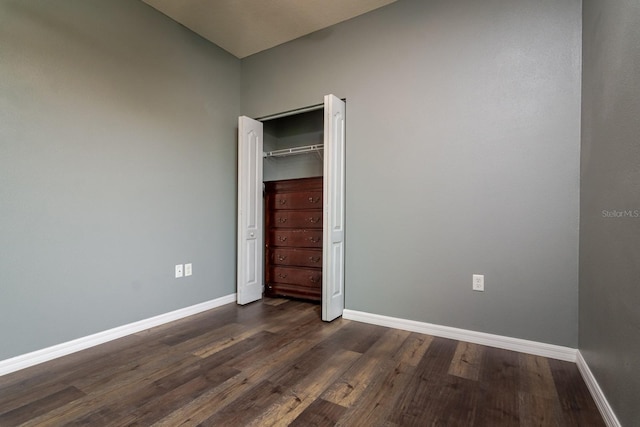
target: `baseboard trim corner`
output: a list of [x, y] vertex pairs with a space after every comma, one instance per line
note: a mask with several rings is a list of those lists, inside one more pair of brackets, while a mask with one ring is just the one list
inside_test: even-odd
[[577, 352], [576, 363], [578, 368], [596, 404], [605, 423], [608, 427], [622, 427], [598, 383], [596, 379], [582, 355], [580, 351]]
[[0, 376], [4, 375], [42, 363], [76, 352], [95, 346], [157, 326], [177, 320], [236, 301], [237, 294], [233, 293], [222, 297], [173, 311], [87, 336], [21, 355], [0, 361]]
[[416, 321], [386, 316], [353, 310], [345, 309], [343, 313], [343, 318], [351, 320], [415, 332], [493, 347], [572, 362], [576, 361], [577, 350], [572, 348], [550, 344], [503, 336]]

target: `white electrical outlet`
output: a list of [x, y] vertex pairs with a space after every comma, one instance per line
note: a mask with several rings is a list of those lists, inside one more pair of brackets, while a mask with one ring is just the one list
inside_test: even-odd
[[484, 275], [474, 274], [473, 273], [472, 280], [472, 289], [475, 291], [484, 291]]
[[180, 278], [183, 277], [183, 265], [181, 264], [175, 266], [175, 276], [176, 278]]
[[191, 276], [192, 274], [192, 264], [190, 263], [188, 263], [184, 265], [185, 269], [184, 270], [184, 275], [187, 276]]

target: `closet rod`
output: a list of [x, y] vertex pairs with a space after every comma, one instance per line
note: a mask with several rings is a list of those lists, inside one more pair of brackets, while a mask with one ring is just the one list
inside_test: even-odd
[[313, 145], [303, 146], [277, 150], [266, 152], [264, 154], [264, 158], [275, 157], [282, 157], [313, 152], [317, 152], [323, 150], [324, 144], [315, 144]]

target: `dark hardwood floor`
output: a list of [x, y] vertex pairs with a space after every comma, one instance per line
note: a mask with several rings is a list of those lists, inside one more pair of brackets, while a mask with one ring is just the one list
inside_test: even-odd
[[328, 324], [321, 322], [319, 305], [281, 299], [269, 299], [243, 307], [231, 304], [8, 375], [0, 377], [0, 426], [152, 426], [200, 425], [205, 426], [331, 426], [603, 426], [603, 422], [575, 364], [498, 349], [340, 319]]

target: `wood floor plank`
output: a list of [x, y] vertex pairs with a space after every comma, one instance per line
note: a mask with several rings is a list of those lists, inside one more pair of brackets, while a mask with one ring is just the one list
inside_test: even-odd
[[[153, 424], [159, 426], [196, 425], [209, 418], [211, 414], [222, 409], [251, 390], [269, 377], [288, 372], [294, 367], [296, 362], [305, 357], [306, 353], [311, 351], [318, 345], [318, 341], [308, 341], [303, 338], [290, 343], [269, 358], [265, 357], [261, 362], [244, 370], [242, 374], [232, 378], [169, 415]], [[340, 340], [354, 339], [360, 331], [356, 328], [340, 335]], [[314, 354], [318, 360], [322, 360], [336, 344], [332, 343], [331, 347], [321, 352], [315, 351]], [[321, 344], [327, 337], [318, 333], [317, 338]], [[312, 360], [306, 362], [313, 363], [319, 363]], [[336, 328], [339, 333], [343, 328]], [[234, 365], [232, 360], [230, 365]]]
[[320, 305], [280, 298], [261, 301], [243, 306], [231, 304], [141, 332], [46, 363], [0, 377], [0, 426], [21, 426], [56, 427], [64, 425], [117, 426], [195, 426], [200, 425], [259, 426], [413, 426], [604, 426], [603, 421], [575, 364], [341, 319], [328, 323], [320, 321]]
[[271, 298], [264, 301], [265, 304], [273, 306], [277, 306], [285, 303], [289, 300], [285, 298]]
[[314, 371], [308, 374], [292, 387], [287, 388], [285, 393], [275, 402], [245, 425], [253, 427], [269, 427], [279, 425], [288, 425], [294, 420], [310, 405], [319, 397], [322, 392], [358, 358], [362, 355], [348, 350], [341, 350], [331, 356]]
[[566, 425], [587, 425], [595, 427], [604, 426], [603, 420], [599, 417], [597, 408], [594, 404], [587, 387], [584, 381], [576, 381], [575, 378], [580, 376], [576, 364], [550, 359], [548, 361], [554, 379]]
[[524, 392], [519, 392], [518, 396], [519, 414], [519, 421], [521, 426], [531, 427], [546, 426], [557, 426], [559, 427], [564, 425], [563, 418], [558, 401], [554, 399], [535, 394]]
[[282, 396], [283, 388], [275, 384], [268, 380], [264, 380], [252, 388], [242, 395], [242, 399], [238, 399], [221, 409], [215, 411], [197, 425], [204, 427], [211, 426], [243, 426], [252, 419], [264, 408]]
[[510, 351], [487, 347], [484, 352], [480, 380], [481, 393], [475, 418], [475, 423], [479, 425], [486, 425], [507, 426], [520, 424], [518, 401], [518, 393], [520, 382], [520, 375], [518, 354]]
[[393, 357], [393, 359], [401, 363], [414, 367], [418, 365], [424, 354], [433, 340], [433, 336], [416, 333], [411, 333], [405, 341], [403, 345]]
[[530, 394], [553, 399], [558, 399], [557, 390], [554, 381], [547, 359], [543, 357], [521, 353], [517, 355], [521, 367], [520, 382], [521, 380], [520, 389]]
[[264, 359], [277, 357], [281, 350], [285, 349], [293, 343], [302, 344], [298, 347], [301, 354], [303, 348], [308, 350], [330, 336], [345, 325], [346, 323], [340, 320], [332, 322], [331, 324], [319, 328], [317, 319], [303, 324], [299, 324], [294, 327], [275, 335], [275, 339], [237, 357], [225, 363], [239, 370], [246, 370], [261, 363]]
[[95, 388], [84, 396], [59, 407], [40, 417], [34, 418], [25, 423], [23, 427], [40, 426], [54, 426], [70, 424], [75, 420], [90, 419], [94, 412], [104, 412], [103, 407], [115, 408], [117, 409], [121, 404], [129, 399], [147, 399], [154, 395], [157, 391], [149, 385], [156, 379], [161, 377], [177, 367], [192, 363], [194, 361], [184, 358], [172, 364], [167, 364], [164, 368], [158, 369], [152, 368], [148, 371], [143, 369], [128, 376], [116, 376], [107, 382], [103, 384], [103, 388]]
[[135, 335], [147, 340], [161, 341], [170, 345], [175, 345], [197, 334], [217, 329], [222, 326], [234, 323], [237, 324], [248, 325], [252, 319], [260, 317], [258, 307], [243, 312], [245, 317], [244, 321], [239, 321], [237, 311], [227, 305], [216, 309], [217, 313], [214, 323], [207, 311], [200, 313], [165, 324], [138, 332]]
[[285, 321], [281, 318], [274, 317], [273, 321], [264, 322], [264, 329], [272, 333], [289, 332], [291, 328], [313, 321], [315, 323], [321, 319], [320, 307], [315, 305], [310, 305], [306, 307], [300, 307], [295, 310], [289, 310], [284, 312]]
[[434, 338], [417, 366], [413, 376], [405, 391], [395, 404], [389, 421], [401, 425], [413, 425], [421, 422], [425, 422], [424, 417], [430, 415], [424, 413], [422, 408], [432, 395], [440, 392], [437, 388], [439, 378], [446, 375], [457, 345], [456, 341], [440, 338]]
[[162, 354], [149, 354], [145, 356], [141, 356], [136, 363], [129, 363], [123, 364], [127, 369], [114, 368], [111, 372], [111, 375], [104, 375], [103, 369], [96, 369], [96, 374], [87, 375], [83, 378], [75, 379], [72, 384], [88, 394], [96, 392], [116, 392], [123, 387], [134, 386], [142, 381], [151, 382], [177, 369], [181, 369], [199, 361], [195, 356], [186, 356], [168, 349]]
[[451, 375], [453, 375], [471, 380], [478, 381], [480, 373], [481, 363], [482, 359], [483, 347], [476, 344], [464, 342], [459, 342], [448, 372]]
[[520, 364], [520, 391], [518, 395], [519, 418], [521, 425], [525, 426], [556, 425], [561, 425], [558, 420], [562, 420], [563, 417], [560, 402], [557, 391], [547, 359], [543, 357], [520, 353], [518, 356]]
[[[289, 365], [284, 367], [269, 378], [268, 384], [274, 386], [270, 390], [269, 398], [275, 400], [281, 398], [282, 390], [291, 389], [298, 383], [308, 376], [312, 376], [323, 363], [341, 350], [349, 350], [353, 347], [360, 348], [368, 348], [376, 337], [382, 335], [382, 330], [375, 334], [371, 333], [373, 328], [361, 327], [366, 325], [350, 324], [340, 330], [332, 337], [322, 342], [303, 354]], [[239, 405], [235, 402], [229, 405], [230, 409], [225, 408], [206, 421], [205, 425], [242, 425], [233, 423], [239, 422], [239, 417], [245, 418], [247, 411], [243, 400]], [[261, 398], [260, 404], [265, 404], [266, 400]], [[258, 406], [255, 402], [252, 406], [254, 410]], [[358, 352], [349, 351], [353, 354]], [[363, 335], [363, 331], [368, 332]]]
[[342, 377], [323, 393], [322, 398], [330, 402], [346, 407], [352, 406], [367, 388], [372, 380], [377, 379], [384, 373], [384, 365], [385, 360], [390, 360], [391, 355], [395, 354], [407, 338], [410, 332], [388, 329], [369, 349]]
[[3, 426], [17, 425], [26, 422], [35, 416], [45, 414], [55, 408], [68, 402], [72, 402], [85, 396], [86, 395], [75, 387], [67, 387], [50, 395], [39, 399], [27, 404], [11, 410], [7, 412], [0, 414], [0, 425]]
[[438, 392], [425, 394], [426, 398], [422, 402], [422, 409], [421, 413], [414, 412], [408, 413], [404, 420], [411, 420], [410, 425], [425, 425], [468, 426], [473, 425], [481, 395], [477, 382], [452, 375], [440, 375], [433, 379], [430, 387]]
[[[211, 388], [219, 384], [220, 381], [212, 380], [210, 375], [195, 378], [172, 389], [168, 389], [164, 394], [158, 394], [153, 400], [149, 400], [141, 404], [137, 404], [129, 413], [122, 413], [115, 421], [118, 425], [125, 426], [136, 426], [145, 427], [150, 425], [161, 419], [173, 411], [177, 410], [202, 394]], [[225, 373], [217, 372], [221, 380], [232, 371], [228, 371]]]
[[388, 360], [384, 361], [385, 365], [370, 383], [367, 388], [367, 393], [351, 405], [338, 420], [336, 425], [343, 426], [361, 425], [365, 426], [386, 425], [385, 420], [391, 416], [393, 407], [411, 380], [418, 364], [434, 337], [413, 333], [404, 340], [399, 350]]
[[[55, 410], [51, 412], [59, 422], [70, 422], [74, 419], [82, 417], [90, 413], [95, 406], [98, 399], [105, 404], [117, 405], [117, 403], [128, 396], [140, 395], [142, 393], [149, 393], [148, 384], [162, 378], [171, 372], [197, 362], [205, 366], [216, 366], [220, 364], [235, 352], [241, 352], [250, 347], [259, 344], [260, 335], [265, 333], [261, 333], [240, 342], [228, 348], [209, 358], [201, 359], [191, 355], [178, 358], [170, 351], [171, 359], [161, 358], [153, 359], [151, 363], [140, 365], [140, 369], [135, 369], [123, 375], [118, 375], [108, 379], [108, 381], [101, 383], [100, 394], [96, 393], [96, 384], [92, 384], [87, 396]], [[26, 424], [35, 426], [44, 421], [37, 418]]]
[[[317, 347], [309, 350], [292, 362], [291, 366], [286, 366], [250, 391], [240, 400], [235, 400], [202, 423], [203, 426], [212, 425], [245, 425], [265, 411], [272, 406], [272, 412], [285, 416], [287, 412], [297, 415], [294, 407], [304, 402], [299, 396], [305, 397], [305, 389], [310, 387], [310, 382], [317, 381], [317, 376], [323, 376], [328, 372], [330, 377], [334, 370], [347, 368], [335, 363], [334, 358], [339, 357], [339, 361], [347, 364], [349, 359], [355, 357], [356, 353], [343, 350], [336, 352], [329, 348]], [[268, 419], [263, 419], [263, 423], [267, 423]]]
[[[103, 345], [97, 346], [75, 353], [4, 376], [0, 376], [0, 396], [15, 396], [21, 393], [32, 393], [34, 388], [40, 389], [61, 384], [71, 384], [76, 380], [94, 375], [108, 375], [116, 367], [120, 368], [128, 362], [132, 365], [139, 363], [138, 359], [142, 354], [154, 353], [167, 346], [156, 341], [144, 341], [130, 335]], [[114, 351], [109, 351], [112, 347]], [[6, 376], [9, 380], [5, 381]]]
[[384, 333], [386, 328], [378, 327], [372, 325], [356, 322], [350, 322], [333, 336], [331, 338], [328, 344], [337, 348], [341, 348], [361, 353], [366, 352], [380, 337]]
[[[316, 329], [318, 329], [318, 319], [314, 317], [305, 317], [303, 318], [297, 318], [295, 326], [277, 333], [273, 333], [273, 339], [265, 342], [262, 345], [244, 353], [228, 363], [235, 368], [241, 370], [246, 369], [258, 363], [263, 359], [271, 357], [282, 348], [301, 337], [305, 337], [307, 341], [312, 340]], [[271, 331], [271, 327], [267, 330]]]
[[95, 366], [96, 362], [113, 359], [119, 353], [134, 352], [143, 341], [146, 347], [152, 344], [133, 334], [112, 341], [107, 345], [99, 345], [52, 360], [48, 362], [35, 365], [0, 377], [0, 396], [4, 395], [4, 390], [11, 390], [12, 394], [21, 389], [27, 391], [53, 384], [58, 384], [67, 378], [76, 375], [77, 370], [85, 366]]
[[322, 399], [317, 399], [308, 407], [289, 425], [292, 427], [328, 427], [336, 425], [341, 416], [346, 412], [346, 408], [324, 400]]
[[251, 328], [253, 329], [244, 330], [232, 335], [220, 337], [219, 339], [213, 340], [193, 352], [194, 355], [201, 358], [206, 358], [236, 344], [261, 332], [263, 328]]
[[334, 383], [322, 396], [323, 399], [342, 406], [351, 407], [367, 388], [372, 380], [374, 380], [382, 368], [380, 367], [381, 361], [375, 359], [370, 357], [361, 357], [354, 365], [340, 380]]
[[67, 383], [59, 382], [57, 383], [48, 383], [38, 387], [28, 386], [21, 386], [12, 388], [11, 395], [7, 392], [0, 392], [0, 396], [8, 396], [0, 400], [0, 415], [30, 403], [47, 397], [63, 390], [69, 387]]
[[480, 394], [477, 382], [449, 374], [448, 371], [458, 346], [456, 341], [439, 338], [435, 338], [412, 376], [407, 393], [407, 398], [398, 401], [397, 409], [392, 412], [390, 421], [399, 425], [414, 425], [418, 426], [429, 425], [464, 426], [473, 425]]
[[387, 360], [380, 365], [381, 368], [377, 375], [370, 381], [367, 388], [346, 410], [337, 423], [337, 425], [344, 426], [348, 426], [360, 424], [365, 425], [376, 425], [380, 420], [384, 420], [390, 415], [392, 408], [399, 396], [396, 391], [404, 388], [409, 382], [411, 378], [410, 372], [415, 368], [401, 363], [394, 369], [389, 368], [394, 362]]

